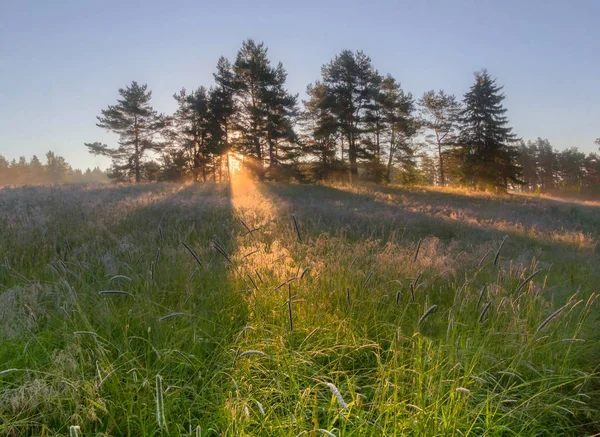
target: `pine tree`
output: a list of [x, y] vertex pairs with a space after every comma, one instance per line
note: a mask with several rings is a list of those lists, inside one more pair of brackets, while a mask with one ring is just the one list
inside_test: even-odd
[[425, 138], [426, 142], [436, 149], [438, 161], [437, 166], [439, 173], [439, 184], [443, 186], [447, 183], [445, 171], [447, 166], [444, 161], [448, 151], [456, 142], [459, 121], [460, 105], [457, 101], [455, 96], [446, 94], [443, 90], [436, 92], [432, 90], [425, 92], [419, 103], [423, 126], [431, 132]]
[[535, 191], [539, 185], [537, 162], [536, 144], [531, 142], [524, 143], [522, 140], [519, 144], [519, 150], [518, 163], [522, 170], [522, 180], [523, 182], [522, 189], [526, 191]]
[[163, 154], [161, 158], [161, 169], [160, 180], [165, 181], [181, 182], [187, 179], [190, 174], [190, 160], [188, 155], [185, 150], [176, 149]]
[[97, 126], [115, 133], [119, 134], [119, 147], [110, 149], [107, 145], [96, 142], [84, 144], [89, 148], [89, 152], [95, 155], [107, 156], [112, 158], [115, 172], [121, 175], [127, 175], [134, 174], [136, 182], [140, 182], [142, 178], [143, 159], [147, 151], [159, 151], [164, 146], [156, 140], [156, 136], [165, 126], [165, 119], [154, 110], [150, 103], [152, 95], [146, 84], [140, 86], [135, 80], [128, 87], [119, 89], [120, 100], [119, 98], [116, 105], [111, 105], [106, 109], [101, 111], [101, 116], [97, 117], [98, 121]]
[[226, 165], [229, 179], [230, 175], [229, 150], [230, 152], [230, 134], [236, 109], [234, 99], [235, 91], [235, 79], [230, 62], [226, 58], [222, 57], [218, 60], [217, 67], [217, 72], [213, 74], [216, 85], [210, 92], [210, 106], [213, 119], [212, 132], [212, 138], [218, 145], [220, 156], [226, 155], [227, 159]]
[[236, 144], [239, 151], [251, 159], [253, 169], [261, 181], [269, 170], [270, 174], [284, 161], [293, 161], [295, 137], [293, 126], [293, 120], [297, 113], [296, 104], [297, 97], [289, 94], [285, 89], [286, 73], [281, 63], [273, 69], [267, 55], [267, 49], [263, 43], [257, 44], [252, 40], [247, 40], [242, 44], [233, 67], [237, 110], [236, 117], [236, 127], [237, 133]]
[[539, 187], [542, 192], [552, 192], [558, 185], [558, 179], [559, 165], [557, 157], [558, 154], [547, 139], [538, 138], [534, 144], [536, 156], [536, 162]]
[[247, 157], [251, 168], [262, 181], [264, 177], [265, 143], [266, 126], [265, 119], [265, 108], [263, 102], [265, 90], [271, 79], [271, 69], [270, 62], [267, 57], [267, 51], [263, 43], [257, 44], [252, 40], [243, 41], [242, 46], [238, 52], [236, 61], [233, 67], [235, 82], [237, 112], [235, 121], [236, 135], [235, 141], [237, 150]]
[[348, 50], [344, 50], [329, 63], [322, 67], [322, 83], [326, 88], [329, 97], [323, 101], [325, 107], [335, 119], [347, 145], [351, 180], [356, 181], [358, 174], [358, 160], [367, 155], [365, 145], [361, 143], [366, 129], [365, 122], [369, 110], [374, 104], [381, 78], [372, 65], [370, 58], [361, 51], [354, 53]]
[[561, 151], [558, 155], [558, 162], [560, 181], [562, 191], [575, 192], [580, 192], [582, 188], [585, 175], [585, 165], [586, 155], [574, 147]]
[[173, 96], [179, 106], [173, 116], [169, 136], [175, 146], [174, 152], [180, 151], [187, 154], [192, 172], [194, 176], [194, 181], [199, 182], [200, 176], [204, 182], [207, 178], [207, 167], [211, 161], [210, 143], [212, 131], [212, 118], [209, 106], [209, 97], [205, 88], [201, 87], [189, 94], [183, 89]]
[[274, 179], [292, 177], [296, 171], [296, 163], [302, 152], [298, 146], [298, 141], [294, 127], [295, 121], [298, 116], [297, 95], [291, 95], [285, 88], [287, 74], [280, 62], [272, 72], [273, 76], [271, 83], [264, 92], [264, 101], [266, 117], [266, 137], [269, 154], [269, 165], [268, 169], [269, 177]]
[[496, 81], [485, 70], [475, 73], [475, 83], [465, 95], [463, 101], [464, 109], [461, 113], [462, 124], [458, 142], [459, 146], [458, 150], [462, 160], [461, 174], [463, 183], [480, 188], [490, 188], [505, 191], [510, 183], [519, 184], [520, 169], [517, 163], [518, 152], [515, 143], [519, 140], [508, 125], [508, 121], [505, 115], [507, 111], [501, 104], [505, 97], [500, 91], [504, 88], [496, 85]]
[[29, 163], [29, 173], [31, 178], [30, 183], [36, 184], [40, 184], [45, 181], [45, 177], [44, 166], [36, 155], [33, 155]]
[[[387, 161], [384, 178], [387, 181], [391, 181], [391, 177], [392, 167], [394, 162], [404, 164], [413, 159], [414, 151], [410, 143], [410, 139], [417, 133], [417, 124], [412, 114], [414, 110], [414, 101], [411, 93], [405, 94], [400, 85], [389, 73], [381, 82], [379, 92], [376, 98], [376, 104], [381, 110], [384, 142], [387, 147]], [[378, 143], [381, 141], [378, 137]]]
[[0, 155], [0, 186], [7, 185], [11, 183], [11, 180], [10, 175], [11, 177], [10, 165], [9, 161], [2, 155]]
[[330, 106], [325, 100], [329, 98], [326, 87], [318, 81], [313, 84], [309, 84], [306, 91], [310, 99], [303, 101], [304, 109], [301, 118], [302, 125], [306, 134], [303, 139], [306, 153], [316, 157], [317, 161], [313, 170], [315, 178], [320, 180], [329, 178], [335, 170], [339, 170], [343, 171], [342, 166], [343, 156], [339, 161], [336, 155], [338, 146], [341, 139], [338, 123], [333, 115], [326, 109]]
[[57, 156], [54, 152], [50, 151], [46, 155], [47, 162], [45, 168], [45, 173], [47, 177], [47, 181], [53, 184], [57, 184], [65, 182], [68, 180], [68, 176], [71, 171], [71, 167], [62, 156]]
[[595, 153], [591, 153], [586, 157], [585, 164], [585, 173], [583, 183], [583, 193], [590, 196], [600, 197], [600, 155]]
[[438, 171], [435, 160], [429, 155], [425, 154], [421, 158], [419, 165], [421, 179], [421, 183], [428, 185], [434, 185], [435, 181]]

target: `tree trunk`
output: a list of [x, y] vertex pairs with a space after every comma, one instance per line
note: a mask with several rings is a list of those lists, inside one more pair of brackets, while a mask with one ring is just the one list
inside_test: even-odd
[[[254, 114], [253, 113], [252, 128], [252, 132], [255, 151], [256, 157], [256, 170], [258, 177], [260, 181], [264, 181], [264, 175], [262, 159], [262, 149], [260, 144], [260, 140], [258, 134], [258, 125]], [[254, 91], [251, 92], [252, 106], [253, 110], [257, 109], [256, 108], [256, 102], [255, 95]]]
[[134, 166], [136, 183], [141, 183], [140, 155], [139, 144], [139, 128], [137, 118], [137, 114], [134, 118], [134, 135], [135, 151]]
[[222, 155], [219, 155], [219, 182], [222, 182]]
[[391, 171], [393, 159], [393, 155], [395, 144], [395, 134], [394, 130], [392, 130], [392, 134], [390, 142], [390, 148], [388, 161], [386, 171], [386, 179], [389, 183], [390, 182], [391, 176]]
[[201, 163], [200, 162], [200, 147], [198, 135], [197, 131], [195, 131], [194, 136], [193, 144], [194, 156], [193, 166], [194, 182], [199, 182], [199, 172]]
[[377, 125], [376, 138], [376, 153], [377, 161], [379, 162], [381, 154], [380, 149], [380, 134], [379, 125]]
[[228, 181], [231, 182], [231, 176], [230, 161], [229, 152], [228, 150], [226, 157], [227, 173]]
[[193, 164], [193, 168], [194, 182], [198, 183], [199, 181], [200, 160], [200, 159], [197, 151], [195, 152], [194, 153]]
[[356, 145], [352, 134], [349, 139], [348, 150], [349, 154], [350, 170], [350, 179], [351, 183], [356, 183], [358, 179], [357, 153]]
[[441, 186], [445, 186], [445, 185], [444, 164], [443, 159], [441, 144], [439, 142], [438, 145], [439, 162], [440, 172], [440, 184]]

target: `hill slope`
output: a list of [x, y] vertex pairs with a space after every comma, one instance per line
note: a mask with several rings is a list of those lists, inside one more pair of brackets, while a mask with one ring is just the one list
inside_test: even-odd
[[596, 244], [600, 227], [600, 206], [521, 196], [493, 197], [451, 191], [389, 187], [346, 187], [261, 184], [240, 180], [232, 185], [176, 185], [33, 187], [0, 190], [0, 435], [98, 435], [319, 435], [585, 435], [600, 431], [597, 364], [600, 348], [596, 299], [600, 275]]

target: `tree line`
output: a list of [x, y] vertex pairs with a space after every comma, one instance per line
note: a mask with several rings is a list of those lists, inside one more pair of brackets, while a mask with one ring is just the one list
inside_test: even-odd
[[428, 91], [418, 99], [403, 89], [400, 82], [389, 74], [381, 75], [365, 52], [344, 50], [322, 67], [320, 77], [306, 87], [307, 100], [301, 101], [286, 89], [287, 72], [281, 63], [271, 63], [266, 46], [250, 39], [243, 42], [233, 63], [223, 57], [218, 60], [212, 86], [189, 91], [182, 89], [173, 95], [178, 109], [171, 115], [160, 114], [151, 105], [152, 94], [147, 85], [134, 82], [119, 91], [117, 103], [100, 112], [97, 125], [119, 135], [118, 147], [111, 147], [98, 142], [85, 144], [91, 153], [110, 157], [113, 163], [109, 176], [118, 180], [222, 180], [228, 177], [230, 156], [242, 158], [246, 167], [258, 180], [367, 180], [376, 182], [431, 183], [442, 185], [460, 185], [479, 189], [541, 191], [547, 192], [559, 190], [584, 191], [597, 190], [599, 170], [597, 153], [586, 155], [576, 149], [556, 152], [545, 139], [525, 143], [512, 131], [507, 118], [502, 89], [485, 69], [475, 73], [473, 86], [460, 99], [443, 91]]
[[4, 156], [0, 155], [0, 186], [9, 185], [27, 185], [50, 184], [75, 183], [83, 183], [106, 182], [109, 180], [106, 173], [97, 167], [83, 171], [79, 169], [73, 169], [71, 165], [62, 157], [57, 155], [50, 150], [46, 155], [46, 164], [42, 163], [39, 158], [35, 155], [28, 161], [23, 155], [17, 160], [8, 161]]

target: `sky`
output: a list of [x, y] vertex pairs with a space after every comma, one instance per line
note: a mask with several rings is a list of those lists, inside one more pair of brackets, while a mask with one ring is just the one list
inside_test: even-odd
[[213, 84], [212, 72], [220, 55], [233, 60], [243, 40], [250, 38], [266, 43], [272, 63], [282, 62], [288, 73], [288, 89], [303, 98], [306, 85], [320, 78], [320, 68], [343, 49], [364, 50], [381, 74], [390, 73], [417, 98], [430, 89], [443, 89], [462, 98], [473, 82], [473, 72], [485, 67], [504, 89], [507, 114], [515, 132], [525, 140], [546, 138], [558, 149], [576, 146], [585, 153], [598, 150], [593, 141], [600, 136], [600, 1], [594, 0], [445, 0], [385, 1], [323, 0], [289, 1], [99, 0], [0, 0], [0, 154], [10, 159], [35, 154], [42, 158], [49, 149], [66, 158], [75, 168], [108, 167], [108, 159], [90, 155], [83, 143], [101, 141], [115, 147], [118, 137], [95, 126], [97, 114], [118, 99], [118, 90], [135, 81], [146, 83], [153, 92], [152, 104], [159, 112], [172, 113], [176, 106], [172, 95], [183, 87], [189, 90]]

